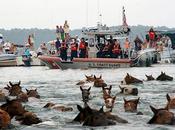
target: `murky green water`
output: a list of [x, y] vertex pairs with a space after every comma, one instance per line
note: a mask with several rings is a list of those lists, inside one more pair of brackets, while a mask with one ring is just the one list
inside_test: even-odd
[[[161, 71], [165, 71], [169, 75], [173, 76], [175, 78], [175, 65], [156, 65], [148, 68], [107, 69], [101, 69], [79, 70], [51, 70], [46, 67], [18, 67], [0, 68], [0, 88], [4, 88], [9, 81], [16, 82], [21, 81], [21, 85], [25, 91], [26, 87], [28, 89], [37, 88], [41, 98], [40, 100], [34, 100], [27, 102], [29, 103], [24, 104], [28, 110], [35, 112], [43, 121], [43, 123], [31, 126], [24, 126], [19, 125], [16, 121], [12, 120], [12, 122], [15, 126], [15, 130], [65, 130], [74, 130], [81, 129], [88, 130], [92, 128], [88, 127], [84, 127], [79, 124], [74, 124], [68, 123], [77, 115], [78, 111], [76, 108], [76, 104], [83, 105], [81, 98], [81, 93], [79, 87], [75, 85], [79, 80], [84, 79], [84, 74], [89, 75], [94, 74], [98, 76], [102, 74], [103, 78], [109, 85], [113, 85], [112, 93], [114, 95], [120, 91], [118, 87], [122, 79], [123, 79], [127, 72], [136, 77], [144, 80], [146, 79], [145, 74], [153, 74], [154, 77], [157, 77]], [[114, 126], [104, 127], [100, 127], [94, 128], [98, 130], [102, 129], [117, 130], [170, 130], [175, 128], [170, 126], [156, 125], [148, 125], [147, 123], [153, 114], [150, 109], [148, 105], [152, 105], [156, 107], [164, 107], [166, 104], [166, 95], [168, 92], [171, 96], [175, 96], [175, 79], [171, 82], [167, 82], [151, 81], [150, 82], [144, 81], [144, 84], [139, 85], [135, 86], [139, 89], [139, 95], [136, 97], [130, 96], [126, 96], [127, 99], [135, 98], [140, 97], [142, 102], [138, 105], [138, 111], [142, 111], [145, 115], [139, 115], [139, 116], [134, 113], [125, 113], [123, 107], [123, 96], [119, 96], [116, 98], [115, 107], [113, 113], [118, 115], [129, 121], [129, 124], [118, 124]], [[89, 105], [93, 108], [99, 108], [104, 104], [101, 89], [92, 87], [91, 92], [91, 96], [92, 100], [90, 100]], [[59, 112], [55, 110], [50, 110], [42, 108], [47, 102], [52, 102], [73, 107], [75, 109], [71, 112]]]

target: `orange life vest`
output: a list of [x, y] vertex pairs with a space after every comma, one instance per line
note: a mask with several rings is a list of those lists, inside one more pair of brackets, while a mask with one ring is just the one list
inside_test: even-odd
[[72, 43], [71, 46], [71, 51], [77, 51], [77, 48], [76, 43]]
[[124, 45], [125, 49], [129, 49], [130, 47], [130, 42], [128, 41], [126, 41]]
[[85, 43], [84, 42], [80, 42], [79, 49], [86, 49]]

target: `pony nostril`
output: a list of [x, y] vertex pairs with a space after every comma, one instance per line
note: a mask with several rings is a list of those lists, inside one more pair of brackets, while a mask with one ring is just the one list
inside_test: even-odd
[[133, 88], [132, 94], [134, 95], [138, 95], [138, 89], [137, 88]]

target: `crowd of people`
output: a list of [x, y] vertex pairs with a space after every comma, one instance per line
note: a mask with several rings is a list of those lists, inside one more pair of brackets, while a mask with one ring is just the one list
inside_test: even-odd
[[[133, 50], [137, 53], [139, 51], [148, 48], [154, 48], [159, 51], [163, 51], [163, 47], [171, 46], [171, 41], [169, 37], [160, 35], [155, 31], [154, 31], [152, 27], [147, 34], [145, 39], [140, 39], [137, 35], [134, 41], [134, 45], [130, 42], [128, 38], [127, 38], [122, 42], [118, 39], [113, 39], [113, 38], [111, 34], [110, 39], [105, 39], [103, 44], [101, 43], [97, 44], [96, 47], [98, 51], [97, 50], [96, 57], [99, 58], [128, 58], [130, 57]], [[79, 40], [78, 36], [74, 37], [75, 38], [70, 37], [70, 35], [69, 31], [70, 31], [68, 22], [66, 20], [63, 26], [56, 26], [56, 40], [50, 42], [50, 47], [49, 49], [47, 45], [46, 47], [46, 43], [41, 43], [37, 51], [37, 56], [45, 54], [55, 55], [59, 56], [63, 59], [61, 60], [67, 61], [68, 59], [73, 60], [73, 58], [88, 58], [89, 51], [89, 47], [88, 43], [84, 37]], [[33, 50], [34, 42], [34, 37], [33, 35], [29, 35], [28, 39], [28, 43], [26, 44], [26, 48], [24, 54], [29, 56], [31, 55], [27, 52], [31, 52], [28, 50]]]

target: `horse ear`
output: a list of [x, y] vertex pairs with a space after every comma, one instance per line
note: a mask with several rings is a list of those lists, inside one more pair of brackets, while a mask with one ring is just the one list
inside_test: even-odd
[[124, 98], [123, 97], [124, 102], [126, 102], [128, 101]]
[[83, 91], [82, 85], [81, 87], [80, 85], [80, 90]]
[[101, 80], [102, 76], [101, 74], [99, 78], [100, 78]]
[[112, 88], [112, 85], [110, 85], [109, 90], [113, 89]]
[[96, 76], [94, 74], [94, 79], [96, 79]]
[[30, 92], [28, 91], [30, 90], [26, 89], [27, 92]]
[[103, 113], [104, 112], [103, 107], [105, 106], [102, 106], [99, 111], [101, 113]]
[[114, 101], [116, 98], [116, 96], [114, 96], [113, 99]]
[[136, 100], [137, 105], [139, 103], [140, 97]]
[[150, 107], [154, 114], [158, 113], [157, 112], [157, 109], [150, 105]]
[[127, 73], [127, 76], [129, 76], [129, 73]]
[[88, 76], [86, 75], [85, 76], [88, 80]]
[[18, 86], [20, 86], [21, 82], [20, 80], [18, 83]]
[[91, 89], [91, 88], [92, 87], [88, 88], [88, 91], [92, 90]]
[[77, 105], [77, 109], [81, 112], [83, 111], [83, 108], [79, 105]]
[[10, 80], [9, 83], [12, 87], [13, 85]]
[[166, 97], [168, 101], [169, 103], [171, 99], [168, 93], [166, 96]]
[[146, 78], [147, 77], [149, 76], [145, 74]]
[[161, 73], [162, 74], [163, 74], [162, 70]]

